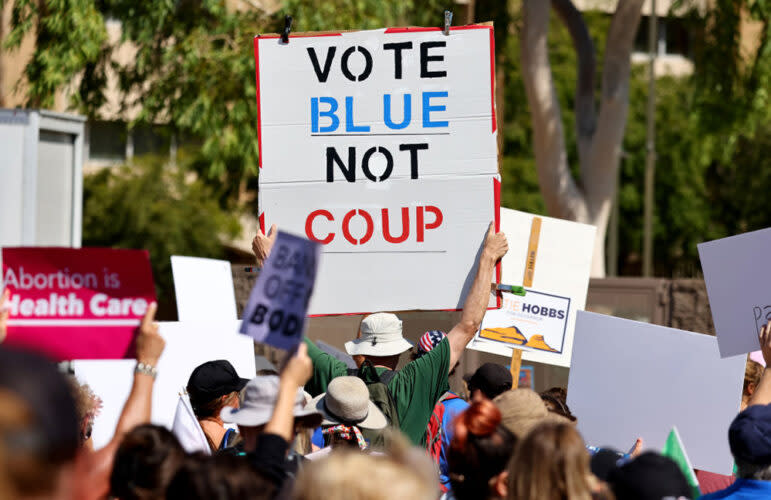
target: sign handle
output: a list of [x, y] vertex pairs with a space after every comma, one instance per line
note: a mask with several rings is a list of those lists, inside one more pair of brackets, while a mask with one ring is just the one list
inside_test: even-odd
[[510, 369], [512, 376], [512, 389], [517, 389], [519, 381], [519, 374], [521, 369], [522, 355], [522, 350], [514, 348], [512, 351]]
[[[539, 240], [542, 220], [540, 217], [534, 217], [531, 224], [531, 229], [526, 258], [524, 275], [523, 280], [523, 292], [525, 287], [532, 287], [534, 275]], [[519, 373], [521, 369], [522, 354], [522, 350], [513, 347], [512, 352], [510, 369], [512, 376], [512, 389], [518, 388], [519, 377]]]

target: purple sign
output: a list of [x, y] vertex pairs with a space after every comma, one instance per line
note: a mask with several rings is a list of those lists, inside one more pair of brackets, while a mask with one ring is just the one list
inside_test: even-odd
[[315, 281], [320, 250], [320, 245], [307, 239], [284, 232], [279, 232], [277, 238], [251, 293], [244, 314], [240, 332], [250, 336], [256, 341], [291, 351], [302, 339], [308, 307]]

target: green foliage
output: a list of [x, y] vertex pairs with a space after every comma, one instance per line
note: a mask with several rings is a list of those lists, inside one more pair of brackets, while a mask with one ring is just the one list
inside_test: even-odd
[[149, 251], [159, 297], [173, 296], [170, 262], [170, 255], [182, 255], [218, 258], [223, 254], [222, 239], [237, 237], [240, 231], [237, 218], [220, 208], [211, 189], [199, 180], [190, 180], [196, 176], [184, 168], [164, 168], [163, 162], [156, 158], [146, 158], [140, 162], [122, 167], [102, 170], [84, 178], [83, 245], [125, 248], [141, 248]]
[[[26, 96], [27, 107], [53, 108], [55, 92], [71, 84], [74, 78], [80, 74], [86, 66], [98, 60], [102, 51], [102, 47], [106, 40], [106, 31], [103, 18], [96, 8], [93, 0], [11, 0], [11, 29], [3, 41], [2, 48], [6, 50], [18, 49], [27, 35], [34, 35], [36, 40], [36, 49], [25, 69], [24, 74], [27, 83]], [[1, 12], [8, 0], [0, 0]]]
[[354, 30], [376, 29], [391, 26], [441, 26], [443, 22], [443, 13], [445, 9], [452, 10], [450, 2], [435, 0], [407, 0], [393, 1], [371, 0], [286, 0], [283, 4], [283, 13], [293, 16], [293, 29], [297, 31]]

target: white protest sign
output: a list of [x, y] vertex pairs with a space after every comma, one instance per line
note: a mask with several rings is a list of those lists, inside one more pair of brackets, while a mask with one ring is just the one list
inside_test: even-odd
[[287, 45], [274, 36], [255, 37], [259, 115], [260, 171], [260, 218], [263, 229], [275, 223], [281, 229], [305, 236], [324, 245], [321, 268], [309, 314], [318, 315], [367, 312], [375, 310], [456, 309], [473, 277], [474, 262], [489, 223], [496, 219], [499, 195], [494, 97], [494, 59], [492, 26], [477, 25], [453, 29], [449, 37], [436, 28], [392, 29], [292, 37]]
[[237, 312], [234, 288], [230, 262], [222, 260], [182, 256], [171, 256], [171, 263], [179, 321], [189, 321], [213, 319], [232, 320], [237, 319]]
[[757, 351], [759, 346], [758, 337], [760, 328], [771, 318], [771, 268], [763, 264], [771, 249], [771, 228], [699, 244], [698, 249], [707, 290], [709, 302], [722, 358]]
[[304, 238], [279, 231], [271, 252], [252, 290], [245, 308], [240, 332], [250, 336], [256, 341], [289, 350], [296, 346], [302, 339], [308, 306], [313, 290], [319, 258], [320, 245]]
[[596, 230], [593, 226], [501, 208], [501, 229], [506, 235], [509, 242], [509, 251], [503, 259], [503, 272], [502, 283], [518, 286], [522, 284], [528, 259], [532, 266], [532, 286], [527, 288], [525, 297], [504, 293], [502, 309], [487, 311], [480, 330], [469, 347], [474, 349], [510, 357], [513, 348], [524, 350], [522, 360], [570, 367], [576, 313], [585, 307]]
[[[251, 379], [255, 376], [253, 340], [237, 333], [239, 321], [207, 322], [203, 321], [185, 322], [160, 322], [159, 330], [166, 343], [165, 348], [157, 366], [158, 374], [153, 391], [151, 422], [171, 429], [178, 403], [179, 395], [184, 389], [194, 368], [207, 361], [222, 359], [228, 360], [234, 367], [240, 377]], [[103, 409], [95, 421], [92, 437], [97, 449], [107, 444], [113, 436], [121, 412], [130, 392], [135, 364], [133, 360], [77, 360], [72, 363], [78, 381], [87, 383], [103, 401]]]
[[587, 312], [580, 311], [577, 317], [573, 355], [568, 388], [568, 404], [578, 421], [578, 428], [587, 443], [596, 446], [608, 446], [621, 450], [628, 450], [638, 437], [643, 438], [646, 448], [661, 450], [672, 427], [677, 426], [694, 468], [729, 475], [733, 465], [726, 432], [739, 410], [745, 363], [745, 357], [719, 358], [716, 338], [711, 336]]

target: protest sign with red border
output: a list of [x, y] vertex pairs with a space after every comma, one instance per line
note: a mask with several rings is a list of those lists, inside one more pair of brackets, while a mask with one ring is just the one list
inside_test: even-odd
[[314, 316], [363, 313], [379, 310], [459, 310], [476, 272], [475, 261], [491, 220], [499, 228], [500, 182], [498, 164], [493, 27], [488, 24], [452, 28], [447, 36], [437, 28], [391, 28], [369, 31], [292, 34], [286, 44], [276, 35], [260, 35], [254, 39], [260, 160], [259, 215], [262, 230], [275, 223], [279, 229], [302, 235], [323, 245], [319, 274], [308, 314]]
[[132, 356], [132, 343], [136, 329], [149, 304], [155, 300], [155, 289], [147, 251], [98, 248], [74, 249], [70, 248], [20, 247], [2, 249], [2, 269], [3, 285], [10, 290], [8, 332], [4, 344], [29, 348], [41, 351], [57, 360], [80, 359], [118, 359]]

